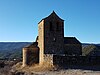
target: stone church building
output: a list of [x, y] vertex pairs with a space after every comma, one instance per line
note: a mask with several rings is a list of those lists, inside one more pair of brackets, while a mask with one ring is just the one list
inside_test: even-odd
[[59, 63], [59, 58], [57, 58], [55, 59], [56, 56], [78, 56], [82, 55], [82, 45], [79, 40], [78, 40], [74, 37], [64, 37], [64, 20], [62, 19], [53, 11], [48, 17], [42, 19], [38, 24], [38, 35], [35, 42], [34, 42], [30, 45], [23, 48], [23, 66], [31, 65], [34, 64], [38, 64], [43, 65], [45, 62], [50, 64], [53, 65], [54, 65], [55, 62], [58, 62], [56, 61], [57, 59]]

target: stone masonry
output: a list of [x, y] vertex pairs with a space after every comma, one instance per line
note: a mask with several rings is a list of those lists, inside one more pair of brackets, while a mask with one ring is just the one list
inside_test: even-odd
[[[38, 35], [35, 42], [32, 44], [24, 48], [23, 49], [23, 66], [30, 65], [36, 63], [40, 65], [43, 65], [45, 62], [51, 64], [49, 65], [53, 65], [55, 56], [62, 56], [60, 57], [72, 55], [79, 56], [82, 54], [82, 44], [74, 37], [64, 37], [64, 20], [62, 19], [53, 11], [48, 17], [42, 19], [38, 24]], [[29, 59], [31, 60], [28, 60]]]

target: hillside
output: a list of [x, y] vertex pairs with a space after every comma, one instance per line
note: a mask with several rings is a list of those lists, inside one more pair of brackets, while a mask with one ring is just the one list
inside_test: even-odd
[[22, 48], [32, 43], [30, 42], [0, 42], [0, 59], [7, 59], [20, 58], [22, 57]]
[[[17, 58], [15, 59], [19, 58], [17, 59], [22, 58], [22, 48], [32, 43], [33, 42], [0, 42], [0, 59], [12, 59]], [[82, 49], [83, 55], [97, 55], [100, 56], [100, 44], [93, 44], [83, 43], [82, 45]], [[94, 53], [95, 54], [93, 54], [93, 53]]]
[[85, 55], [96, 56], [100, 56], [100, 48], [99, 44], [90, 44], [86, 46], [83, 46], [82, 50], [82, 54]]

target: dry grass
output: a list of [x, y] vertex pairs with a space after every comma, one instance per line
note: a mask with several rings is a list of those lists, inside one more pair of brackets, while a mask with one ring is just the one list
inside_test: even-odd
[[30, 72], [38, 72], [49, 71], [55, 69], [55, 66], [51, 65], [46, 63], [42, 65], [36, 64], [30, 65], [32, 66], [27, 66], [23, 67], [21, 62], [18, 63], [12, 67], [12, 70], [15, 71]]
[[66, 69], [56, 70], [57, 71], [53, 70], [58, 67], [54, 66], [50, 66], [52, 65], [45, 63], [47, 64], [44, 64], [41, 66], [37, 64], [35, 64], [31, 66], [22, 67], [22, 63], [20, 62], [21, 63], [17, 63], [17, 64], [13, 66], [13, 70], [20, 71], [18, 72], [23, 72], [28, 73], [24, 75], [100, 75], [100, 71], [94, 71], [88, 70], [74, 69], [68, 69], [64, 70]]

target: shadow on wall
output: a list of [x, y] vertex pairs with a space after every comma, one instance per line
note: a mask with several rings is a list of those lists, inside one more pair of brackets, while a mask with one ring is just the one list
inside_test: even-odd
[[91, 57], [85, 56], [62, 56], [54, 55], [53, 58], [53, 64], [58, 66], [59, 68], [64, 69], [80, 69], [87, 70], [100, 71], [100, 57], [92, 56]]

